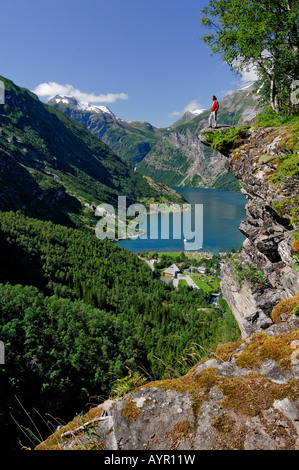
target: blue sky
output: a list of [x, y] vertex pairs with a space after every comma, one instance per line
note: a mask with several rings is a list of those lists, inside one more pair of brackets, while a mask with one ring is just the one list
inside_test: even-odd
[[148, 121], [158, 127], [165, 127], [177, 120], [188, 107], [210, 108], [211, 94], [215, 94], [220, 99], [230, 90], [237, 89], [241, 81], [221, 60], [219, 56], [210, 57], [210, 51], [200, 38], [206, 33], [200, 22], [201, 10], [208, 4], [208, 0], [20, 0], [9, 0], [1, 4], [1, 74], [19, 85], [39, 92], [40, 99], [47, 101], [46, 92], [73, 91], [84, 100], [106, 105], [121, 119]]

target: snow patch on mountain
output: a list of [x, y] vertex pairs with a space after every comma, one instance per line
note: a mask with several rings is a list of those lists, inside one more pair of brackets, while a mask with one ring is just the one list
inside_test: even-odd
[[99, 105], [92, 105], [88, 103], [87, 103], [82, 102], [78, 103], [78, 108], [85, 111], [89, 111], [98, 113], [100, 112], [112, 115], [114, 115], [110, 110], [108, 107]]
[[85, 111], [96, 113], [103, 113], [108, 114], [115, 117], [115, 116], [108, 107], [99, 105], [95, 105], [85, 102], [81, 102], [79, 101], [75, 98], [71, 96], [63, 95], [56, 95], [51, 101], [51, 102], [60, 103], [58, 102], [65, 104], [75, 107], [80, 110]]

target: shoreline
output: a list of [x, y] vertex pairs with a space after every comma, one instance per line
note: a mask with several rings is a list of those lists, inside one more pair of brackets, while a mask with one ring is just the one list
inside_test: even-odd
[[146, 215], [161, 213], [162, 214], [178, 213], [190, 211], [192, 210], [192, 205], [190, 203], [184, 204], [182, 204], [190, 207], [181, 208], [180, 206], [180, 210], [174, 210], [173, 208], [169, 207], [169, 210], [160, 210], [160, 209], [156, 211], [151, 210], [147, 211]]
[[190, 258], [203, 257], [211, 257], [216, 256], [219, 258], [226, 255], [228, 253], [230, 253], [230, 251], [224, 252], [219, 252], [219, 254], [216, 254], [210, 251], [183, 251], [185, 250], [177, 251], [165, 251], [161, 250], [163, 251], [145, 251], [135, 252], [137, 255], [142, 257], [143, 256], [141, 255], [146, 253], [150, 255], [168, 255], [172, 257], [178, 257], [183, 252], [186, 256]]

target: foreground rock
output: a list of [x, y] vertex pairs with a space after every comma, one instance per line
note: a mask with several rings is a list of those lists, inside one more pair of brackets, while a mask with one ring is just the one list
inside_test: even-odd
[[[38, 450], [72, 450], [81, 449], [132, 450], [299, 450], [299, 316], [291, 314], [284, 323], [280, 321], [262, 333], [253, 335], [245, 340], [220, 346], [216, 352], [215, 357], [202, 362], [193, 368], [186, 376], [176, 379], [153, 382], [121, 398], [114, 400], [109, 399], [83, 416], [78, 417], [37, 447]], [[293, 302], [299, 305], [299, 293]]]

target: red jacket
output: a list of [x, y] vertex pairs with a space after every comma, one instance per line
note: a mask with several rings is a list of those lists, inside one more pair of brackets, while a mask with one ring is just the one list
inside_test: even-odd
[[219, 105], [217, 100], [216, 100], [214, 101], [213, 102], [213, 106], [212, 104], [211, 112], [218, 111], [219, 107]]

